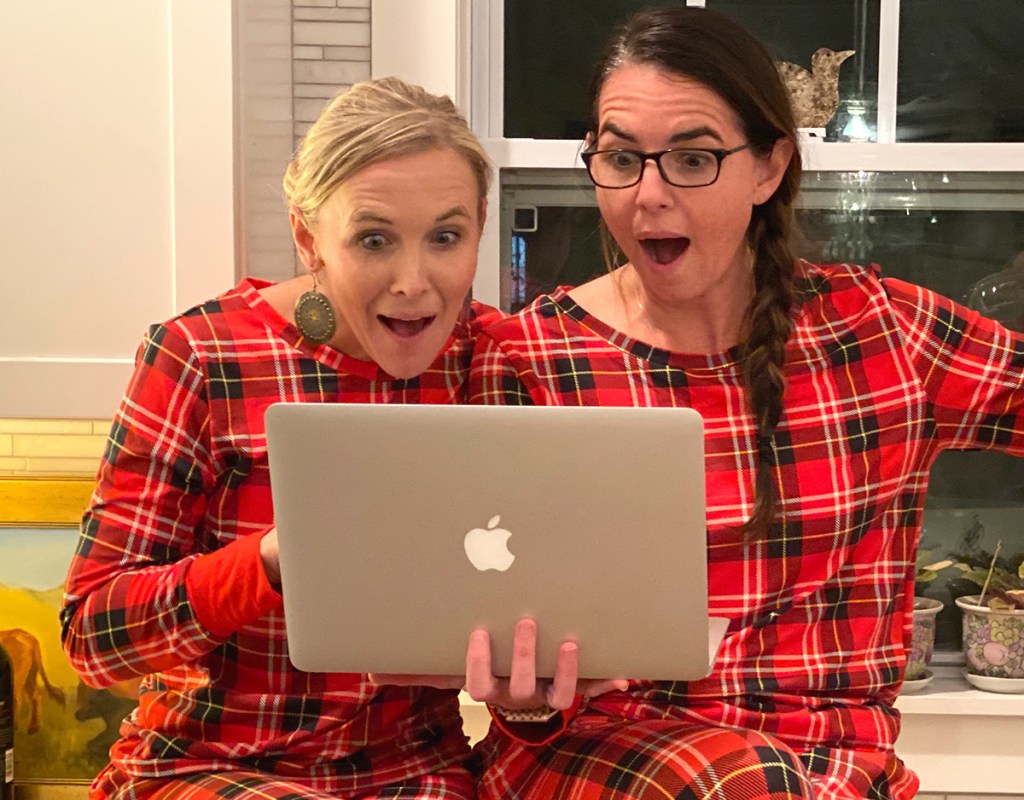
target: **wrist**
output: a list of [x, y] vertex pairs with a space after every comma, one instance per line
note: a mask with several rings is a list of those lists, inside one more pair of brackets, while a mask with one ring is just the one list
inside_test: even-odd
[[280, 569], [276, 537], [269, 535], [276, 530], [272, 528], [261, 537], [259, 552], [264, 573], [269, 583], [275, 590], [280, 591], [281, 583]]

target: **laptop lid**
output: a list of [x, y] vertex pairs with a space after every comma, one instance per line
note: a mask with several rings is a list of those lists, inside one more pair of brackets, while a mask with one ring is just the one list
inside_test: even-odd
[[467, 637], [477, 625], [490, 630], [495, 673], [509, 670], [513, 624], [525, 615], [538, 623], [538, 676], [551, 676], [559, 643], [568, 638], [579, 643], [579, 676], [585, 678], [697, 679], [708, 674], [728, 621], [708, 619], [703, 430], [701, 417], [692, 409], [279, 403], [266, 413], [271, 486], [280, 546], [282, 585], [290, 657], [304, 671], [463, 674]]

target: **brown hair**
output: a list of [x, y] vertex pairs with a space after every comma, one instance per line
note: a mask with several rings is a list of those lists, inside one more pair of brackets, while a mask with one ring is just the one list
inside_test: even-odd
[[[736, 22], [719, 13], [702, 8], [677, 6], [646, 8], [629, 17], [612, 36], [597, 66], [591, 89], [591, 135], [596, 137], [598, 100], [607, 76], [624, 64], [649, 65], [699, 81], [716, 92], [740, 116], [748, 140], [761, 146], [754, 152], [765, 158], [781, 137], [797, 142], [796, 127], [789, 97], [766, 48]], [[796, 297], [794, 240], [797, 235], [793, 207], [800, 185], [801, 165], [799, 154], [793, 156], [777, 190], [766, 202], [754, 208], [746, 237], [755, 259], [755, 292], [746, 315], [748, 326], [742, 350], [742, 372], [757, 430], [758, 457], [753, 515], [741, 528], [747, 535], [766, 531], [774, 518], [777, 498], [771, 470], [771, 438], [782, 414], [785, 346], [792, 329], [790, 311]], [[615, 246], [603, 223], [602, 236], [609, 265], [613, 267]]]
[[307, 224], [314, 224], [321, 206], [344, 181], [363, 168], [378, 162], [435, 148], [449, 148], [464, 158], [474, 173], [482, 203], [489, 188], [492, 172], [490, 160], [460, 112], [448, 97], [431, 94], [422, 88], [395, 77], [387, 77], [355, 84], [333, 98], [306, 133], [285, 173], [283, 187], [288, 202], [300, 212]]

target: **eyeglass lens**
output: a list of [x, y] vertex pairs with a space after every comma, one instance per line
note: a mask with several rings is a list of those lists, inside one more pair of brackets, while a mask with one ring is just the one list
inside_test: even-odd
[[[720, 162], [713, 153], [701, 150], [678, 149], [664, 152], [655, 158], [659, 165], [663, 175], [670, 183], [680, 186], [699, 186], [713, 183], [717, 177]], [[625, 186], [638, 182], [646, 159], [640, 154], [629, 151], [596, 152], [590, 160], [590, 170], [595, 182], [608, 186]]]

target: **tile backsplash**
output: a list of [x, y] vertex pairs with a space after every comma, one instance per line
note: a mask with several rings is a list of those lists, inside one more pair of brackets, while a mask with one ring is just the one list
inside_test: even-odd
[[30, 474], [37, 475], [58, 474], [95, 475], [104, 449], [111, 422], [106, 420], [32, 419], [0, 418], [0, 475], [11, 476]]
[[304, 272], [295, 256], [281, 182], [287, 163], [302, 136], [330, 98], [355, 82], [371, 77], [371, 0], [247, 0], [237, 5], [236, 34], [237, 98], [237, 191], [239, 202], [238, 274], [279, 282]]
[[340, 90], [371, 77], [371, 47], [370, 0], [292, 0], [293, 132], [297, 141], [316, 118], [326, 102]]

